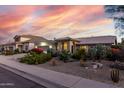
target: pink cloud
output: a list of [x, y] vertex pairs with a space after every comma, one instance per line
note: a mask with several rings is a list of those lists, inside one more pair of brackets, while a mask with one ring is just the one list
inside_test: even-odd
[[[22, 30], [27, 30], [22, 32], [25, 33], [34, 33], [40, 35], [40, 34], [45, 35], [45, 34], [50, 35], [52, 35], [52, 33], [62, 33], [61, 36], [62, 36], [67, 33], [68, 34], [74, 33], [74, 30], [79, 31], [79, 32], [85, 30], [91, 29], [101, 25], [111, 24], [111, 21], [105, 18], [104, 13], [104, 8], [103, 6], [93, 5], [85, 6], [87, 5], [80, 5], [74, 6], [76, 5], [68, 6], [44, 6], [26, 6], [22, 5], [24, 6], [14, 6], [16, 7], [10, 10], [12, 11], [9, 11], [3, 14], [4, 13], [0, 13], [0, 22], [1, 20], [0, 26], [0, 30], [12, 33], [18, 33]], [[69, 32], [65, 31], [62, 29], [67, 29], [72, 30]], [[20, 28], [24, 27], [23, 28], [23, 29]]]

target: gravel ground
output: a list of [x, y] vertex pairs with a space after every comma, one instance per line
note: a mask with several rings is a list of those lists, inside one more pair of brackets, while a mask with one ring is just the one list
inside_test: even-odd
[[[110, 69], [108, 65], [114, 62], [108, 61], [102, 61], [101, 63], [103, 64], [103, 68], [100, 68], [96, 69], [90, 68], [86, 69], [85, 67], [81, 67], [79, 62], [78, 61], [76, 62], [69, 62], [65, 63], [61, 61], [57, 61], [57, 65], [56, 66], [52, 66], [51, 63], [51, 61], [43, 64], [36, 65], [36, 66], [44, 68], [51, 70], [53, 70], [59, 72], [70, 74], [77, 76], [80, 76], [81, 77], [90, 79], [106, 83], [115, 85], [119, 87], [124, 87], [124, 71], [121, 70], [120, 73], [120, 82], [116, 84], [111, 81], [110, 74], [111, 69]], [[91, 61], [88, 61], [89, 64]]]

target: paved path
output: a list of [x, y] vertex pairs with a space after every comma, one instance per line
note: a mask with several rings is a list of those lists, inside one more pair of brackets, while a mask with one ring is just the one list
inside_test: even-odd
[[40, 85], [35, 83], [36, 82], [33, 82], [18, 75], [7, 70], [0, 67], [0, 88], [40, 88], [44, 87]]
[[9, 69], [14, 72], [20, 75], [22, 75], [22, 76], [32, 80], [38, 83], [47, 87], [65, 87], [82, 88], [110, 88], [115, 87], [115, 86], [107, 84], [92, 80], [87, 79], [80, 77], [67, 74], [53, 71], [46, 69], [38, 67], [31, 65], [24, 64], [17, 62], [15, 61], [17, 60], [10, 60], [10, 57], [8, 56], [9, 57], [3, 56], [1, 54], [0, 58], [0, 62], [5, 68]]

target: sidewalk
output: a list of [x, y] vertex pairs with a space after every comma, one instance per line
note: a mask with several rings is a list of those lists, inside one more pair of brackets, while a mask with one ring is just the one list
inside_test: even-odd
[[1, 64], [0, 66], [7, 69], [12, 71], [13, 72], [22, 76], [38, 83], [47, 87], [63, 87], [80, 88], [114, 88], [115, 86], [107, 84], [92, 80], [87, 79], [80, 77], [67, 74], [53, 71], [38, 67], [31, 65], [24, 64], [14, 61], [16, 60], [11, 60], [10, 61], [9, 56], [2, 56], [1, 54], [0, 59], [0, 64]]

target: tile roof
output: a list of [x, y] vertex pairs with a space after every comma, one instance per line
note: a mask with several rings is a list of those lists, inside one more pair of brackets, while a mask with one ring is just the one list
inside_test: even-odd
[[89, 44], [87, 45], [92, 44], [114, 44], [116, 41], [116, 36], [97, 36], [95, 37], [91, 37], [83, 38], [79, 38], [77, 39], [81, 42], [78, 44], [86, 44], [84, 45]]
[[50, 40], [48, 40], [44, 38], [39, 36], [29, 35], [20, 35], [18, 36], [23, 37], [30, 38], [30, 40], [27, 40], [21, 43], [29, 42], [32, 43], [38, 43], [42, 41], [43, 42], [54, 43]]

